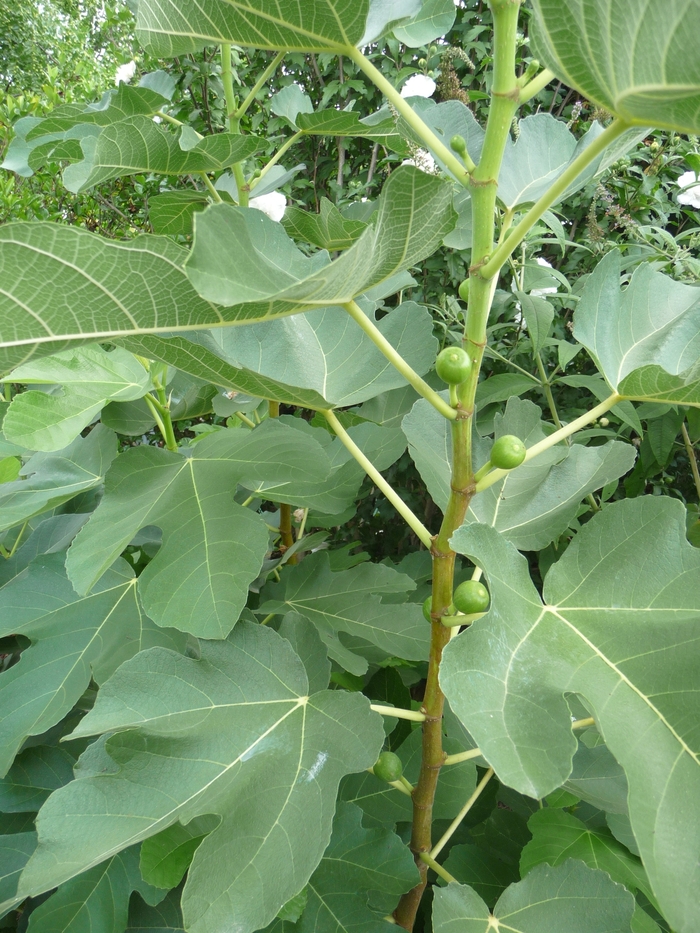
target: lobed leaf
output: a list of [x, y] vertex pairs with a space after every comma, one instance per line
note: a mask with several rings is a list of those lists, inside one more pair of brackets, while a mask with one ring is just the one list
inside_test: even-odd
[[261, 929], [306, 883], [328, 844], [339, 779], [345, 774], [367, 768], [375, 761], [383, 739], [381, 721], [361, 695], [327, 690], [309, 697], [304, 668], [287, 641], [263, 626], [242, 622], [227, 641], [203, 642], [199, 661], [160, 648], [142, 652], [121, 668], [101, 690], [95, 706], [73, 735], [113, 733], [88, 749], [83, 776], [52, 795], [38, 816], [39, 846], [23, 875], [21, 894], [35, 894], [48, 889], [177, 822], [208, 814], [220, 814], [222, 823], [197, 847], [182, 898], [185, 927], [192, 933], [224, 933], [234, 915], [240, 933]]
[[696, 679], [700, 638], [700, 554], [687, 542], [683, 504], [667, 498], [643, 497], [608, 505], [583, 528], [545, 578], [543, 603], [529, 578], [526, 562], [500, 534], [485, 525], [463, 526], [452, 538], [453, 547], [479, 561], [489, 581], [492, 602], [488, 615], [448, 645], [440, 678], [451, 705], [503, 782], [532, 797], [543, 797], [569, 778], [576, 744], [564, 695], [581, 694], [611, 752], [624, 769], [629, 786], [629, 817], [652, 888], [670, 924], [681, 933], [691, 933], [699, 924], [697, 897], [700, 829], [700, 765]]

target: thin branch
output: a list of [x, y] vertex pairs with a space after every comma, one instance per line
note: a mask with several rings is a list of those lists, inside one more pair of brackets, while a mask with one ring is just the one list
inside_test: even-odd
[[250, 105], [254, 100], [258, 92], [272, 75], [287, 53], [281, 50], [262, 73], [260, 77], [242, 103], [235, 111], [234, 117], [238, 122], [247, 111]]
[[700, 473], [698, 469], [698, 465], [694, 449], [688, 432], [684, 422], [681, 427], [685, 446], [688, 455], [696, 489], [699, 500], [700, 500]]
[[362, 310], [354, 300], [342, 305], [349, 314], [383, 354], [415, 389], [421, 395], [428, 401], [447, 419], [454, 420], [457, 414], [453, 408], [415, 372], [375, 325]]
[[418, 854], [423, 862], [427, 865], [439, 876], [449, 883], [457, 883], [457, 879], [453, 876], [430, 856], [428, 853], [422, 852]]
[[410, 710], [394, 707], [375, 704], [371, 704], [370, 708], [374, 711], [379, 713], [384, 716], [388, 716], [416, 722], [423, 722], [426, 718], [424, 714], [417, 711]]
[[456, 764], [482, 756], [482, 752], [478, 747], [464, 752], [446, 756], [443, 765], [449, 765]]
[[493, 768], [489, 768], [477, 786], [475, 790], [436, 845], [433, 848], [430, 853], [430, 858], [435, 859], [456, 831], [463, 820], [476, 802], [490, 780], [494, 774]]

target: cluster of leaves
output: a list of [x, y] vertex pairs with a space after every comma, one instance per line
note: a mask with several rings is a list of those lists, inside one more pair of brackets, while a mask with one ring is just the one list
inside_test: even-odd
[[[388, 705], [417, 713], [431, 643], [422, 608], [433, 574], [430, 558], [367, 483], [362, 458], [392, 480], [432, 532], [449, 503], [453, 467], [446, 393], [431, 371], [439, 346], [462, 338], [464, 308], [451, 294], [471, 262], [471, 202], [444, 160], [444, 143], [462, 134], [475, 161], [484, 143], [493, 19], [477, 2], [317, 3], [204, 4], [222, 19], [199, 14], [200, 5], [139, 2], [137, 23], [154, 69], [87, 105], [68, 100], [47, 114], [22, 111], [4, 165], [30, 182], [44, 172], [63, 197], [139, 200], [137, 215], [96, 236], [71, 223], [16, 223], [0, 226], [0, 349], [6, 392], [0, 441], [1, 609], [0, 740], [0, 910], [5, 928], [47, 931], [225, 930], [309, 933], [376, 933], [420, 876], [409, 848], [411, 797], [370, 772], [382, 748], [398, 753], [409, 785], [419, 780], [421, 728], [386, 715]], [[663, 120], [643, 95], [629, 94], [639, 124], [587, 169], [541, 220], [503, 271], [495, 297], [473, 441], [475, 471], [488, 462], [493, 438], [514, 434], [545, 451], [481, 489], [450, 543], [462, 559], [455, 583], [482, 569], [491, 592], [491, 611], [446, 648], [440, 679], [448, 701], [442, 731], [447, 756], [433, 807], [436, 835], [458, 821], [433, 859], [433, 912], [419, 917], [426, 929], [648, 933], [697, 929], [699, 807], [696, 679], [700, 566], [692, 473], [700, 403], [698, 300], [693, 257], [650, 228], [690, 235], [698, 217], [669, 198], [676, 167], [695, 145], [672, 128], [688, 129], [700, 81], [690, 105], [666, 100]], [[499, 179], [499, 217], [522, 215], [603, 131], [577, 106], [583, 94], [612, 113], [622, 109], [605, 88], [625, 86], [622, 71], [601, 90], [570, 46], [585, 24], [577, 19], [561, 44], [543, 27], [563, 21], [559, 2], [538, 0], [540, 58], [572, 85], [542, 91], [512, 130]], [[416, 132], [364, 77], [351, 49], [379, 38], [369, 54], [393, 85], [420, 71], [439, 79], [441, 102], [413, 99], [410, 105], [437, 138], [434, 173], [399, 164], [419, 157]], [[223, 71], [208, 43], [232, 43], [239, 105], [272, 56], [249, 45], [292, 50], [235, 127], [227, 120]], [[549, 435], [613, 393], [615, 404], [568, 445], [546, 446]], [[283, 189], [291, 202], [282, 225], [243, 205], [242, 178], [253, 197]], [[603, 189], [623, 208], [598, 237], [591, 216]], [[667, 126], [649, 174], [648, 122]], [[269, 161], [291, 135], [299, 136], [294, 165]], [[606, 6], [577, 0], [572, 17]], [[532, 54], [524, 38], [518, 52], [523, 71]]]

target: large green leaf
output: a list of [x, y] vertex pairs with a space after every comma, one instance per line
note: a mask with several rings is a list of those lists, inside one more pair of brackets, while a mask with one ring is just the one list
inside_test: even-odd
[[307, 904], [298, 925], [299, 933], [349, 933], [355, 931], [366, 933], [386, 933], [389, 925], [380, 912], [371, 909], [368, 903], [369, 892], [374, 891], [397, 898], [419, 882], [420, 878], [410, 851], [400, 838], [387, 829], [367, 829], [362, 826], [362, 810], [350, 803], [340, 803], [336, 814], [330, 843], [318, 867], [309, 880]]
[[700, 60], [695, 39], [700, 32], [700, 3], [696, 0], [598, 0], [570, 0], [565, 5], [558, 0], [532, 0], [535, 12], [532, 41], [534, 53], [560, 80], [627, 122], [645, 126], [649, 125], [690, 133], [700, 132]]
[[42, 902], [31, 914], [27, 933], [95, 933], [123, 933], [127, 926], [129, 899], [135, 889], [151, 903], [157, 903], [165, 892], [158, 893], [144, 883], [139, 873], [139, 858], [138, 847], [131, 847], [75, 878], [61, 885], [49, 899]]
[[[194, 244], [185, 265], [190, 281], [204, 298], [237, 310], [229, 313], [229, 319], [260, 319], [347, 302], [431, 254], [454, 225], [456, 216], [452, 208], [452, 187], [449, 182], [423, 173], [410, 166], [402, 166], [393, 172], [383, 188], [374, 222], [354, 245], [333, 262], [319, 268], [319, 256], [309, 258], [299, 250], [281, 226], [263, 214], [226, 204], [218, 204], [195, 216]], [[236, 251], [229, 249], [232, 241], [236, 241]]]
[[170, 58], [181, 53], [195, 51], [206, 44], [233, 43], [249, 47], [268, 49], [314, 51], [342, 51], [349, 46], [364, 45], [381, 36], [391, 24], [403, 21], [417, 12], [421, 0], [317, 0], [300, 4], [294, 0], [206, 0], [199, 2], [140, 0], [137, 9], [137, 32], [141, 41], [159, 57]]
[[94, 418], [109, 400], [130, 401], [140, 398], [151, 389], [151, 378], [141, 363], [119, 347], [108, 353], [97, 345], [69, 350], [51, 357], [29, 362], [17, 368], [7, 376], [7, 381], [15, 383], [54, 385], [57, 391], [51, 394], [43, 391], [29, 391], [21, 393], [14, 398], [5, 415], [2, 425], [3, 433], [8, 440], [33, 450], [54, 451], [67, 447]]
[[[131, 338], [123, 343], [134, 351], [164, 361], [194, 375], [230, 389], [316, 409], [350, 406], [406, 384], [405, 379], [342, 308], [330, 307], [259, 324], [200, 332], [190, 337], [162, 338], [158, 336]], [[428, 311], [414, 302], [405, 302], [378, 321], [378, 328], [414, 370], [421, 374], [427, 372], [435, 358], [437, 343], [432, 333], [432, 319]]]
[[22, 479], [0, 485], [0, 530], [4, 530], [63, 504], [83, 492], [93, 489], [102, 483], [104, 476], [117, 453], [116, 437], [114, 433], [99, 424], [86, 438], [79, 437], [64, 450], [54, 453], [37, 453], [23, 466], [20, 472]]
[[[241, 484], [251, 492], [275, 502], [286, 503], [299, 507], [307, 507], [328, 515], [338, 515], [353, 507], [360, 486], [366, 477], [364, 470], [355, 460], [338, 438], [334, 438], [323, 428], [314, 428], [302, 419], [284, 416], [281, 420], [295, 430], [315, 439], [327, 453], [331, 463], [331, 472], [325, 482], [302, 479], [296, 480], [288, 475], [274, 481], [264, 481], [257, 475], [251, 475], [242, 479]], [[348, 429], [348, 433], [353, 441], [371, 461], [378, 470], [385, 470], [399, 458], [405, 449], [405, 438], [398, 427], [385, 427], [370, 423], [364, 423]]]
[[331, 468], [328, 460], [314, 440], [276, 421], [268, 421], [253, 431], [230, 429], [216, 432], [182, 454], [145, 446], [130, 449], [116, 460], [106, 479], [105, 497], [70, 549], [66, 564], [70, 578], [79, 592], [87, 593], [140, 529], [154, 524], [163, 530], [163, 546], [138, 579], [138, 588], [147, 612], [157, 624], [174, 627], [202, 637], [224, 637], [231, 630], [246, 602], [250, 583], [258, 576], [268, 545], [268, 532], [261, 516], [233, 501], [237, 481], [251, 473], [261, 478], [298, 478], [310, 483], [323, 481]]
[[416, 588], [411, 578], [384, 565], [365, 563], [341, 572], [331, 572], [327, 552], [317, 552], [286, 572], [282, 583], [266, 588], [264, 601], [258, 611], [263, 614], [294, 611], [315, 624], [328, 648], [330, 656], [343, 663], [334, 646], [341, 631], [381, 649], [385, 656], [393, 655], [408, 659], [427, 660], [429, 633], [420, 605], [413, 603], [384, 603], [381, 594], [406, 594]]
[[700, 295], [696, 287], [678, 282], [655, 270], [651, 264], [642, 263], [634, 272], [628, 286], [621, 291], [620, 275], [621, 259], [619, 251], [613, 249], [598, 265], [587, 281], [575, 317], [574, 335], [589, 351], [611, 388], [627, 398], [700, 406]]
[[370, 711], [368, 701], [362, 695], [329, 690], [308, 697], [305, 670], [288, 642], [267, 628], [246, 622], [237, 626], [228, 641], [203, 643], [199, 661], [158, 648], [143, 652], [122, 666], [101, 690], [95, 706], [74, 734], [113, 733], [88, 749], [83, 776], [50, 796], [38, 817], [39, 847], [24, 873], [20, 894], [45, 891], [177, 821], [212, 813], [222, 816], [221, 824], [197, 848], [182, 899], [186, 928], [193, 933], [217, 933], [229, 930], [232, 916], [240, 933], [261, 929], [306, 883], [328, 844], [338, 784], [344, 774], [368, 768], [375, 760], [384, 736], [380, 717]]
[[117, 177], [140, 173], [156, 173], [170, 175], [181, 175], [196, 172], [216, 172], [253, 154], [263, 143], [257, 136], [223, 133], [204, 137], [192, 148], [184, 148], [184, 139], [146, 116], [135, 116], [106, 127], [98, 136], [89, 135], [82, 138], [81, 145], [85, 160], [70, 165], [64, 170], [63, 181], [68, 190], [78, 192]]
[[529, 819], [528, 826], [534, 837], [523, 849], [520, 865], [522, 874], [526, 874], [536, 866], [543, 863], [555, 866], [570, 858], [582, 860], [590, 867], [606, 871], [614, 881], [624, 885], [633, 893], [640, 891], [654, 904], [654, 896], [641, 862], [613, 837], [609, 830], [602, 828], [591, 829], [574, 816], [560, 809], [547, 808], [538, 811]]
[[672, 927], [680, 933], [691, 933], [700, 925], [700, 904], [694, 893], [700, 884], [700, 773], [697, 677], [700, 637], [700, 554], [686, 539], [683, 504], [667, 498], [643, 497], [608, 505], [583, 528], [545, 579], [543, 603], [531, 582], [525, 559], [496, 531], [484, 525], [463, 526], [452, 538], [453, 547], [479, 561], [488, 579], [493, 603], [486, 617], [450, 643], [445, 653], [440, 680], [453, 708], [504, 782], [533, 797], [543, 797], [568, 779], [577, 745], [564, 695], [572, 692], [583, 696], [612, 754], [625, 770], [629, 786], [629, 813], [633, 831], [653, 890]]
[[0, 275], [3, 285], [0, 301], [0, 368], [3, 373], [36, 354], [46, 355], [67, 349], [72, 344], [106, 339], [114, 336], [222, 325], [225, 321], [222, 311], [198, 297], [181, 269], [188, 252], [167, 238], [144, 236], [128, 241], [118, 242], [97, 236], [75, 226], [44, 223], [9, 223], [0, 227]]
[[[510, 473], [503, 479], [472, 499], [466, 521], [490, 524], [522, 550], [536, 550], [546, 546], [563, 532], [574, 517], [583, 498], [632, 469], [635, 458], [634, 447], [620, 442], [613, 442], [597, 447], [578, 445], [554, 447]], [[450, 494], [451, 464], [450, 426], [429, 403], [420, 399], [403, 421], [403, 429], [409, 442], [409, 450], [436, 504], [444, 511]], [[518, 435], [529, 447], [545, 438], [540, 409], [530, 401], [510, 398], [504, 415], [495, 415], [495, 437], [510, 434]], [[491, 441], [474, 436], [475, 466], [481, 466], [488, 458]]]
[[164, 645], [181, 649], [185, 640], [177, 633], [157, 628], [143, 613], [138, 600], [133, 570], [121, 559], [102, 579], [92, 595], [80, 598], [72, 588], [63, 568], [64, 555], [55, 554], [37, 558], [32, 564], [27, 575], [12, 582], [0, 591], [1, 635], [24, 635], [32, 644], [23, 651], [20, 660], [0, 675], [0, 698], [4, 714], [0, 728], [0, 773], [6, 773], [18, 749], [28, 736], [41, 734], [60, 720], [72, 707], [93, 679], [100, 683], [111, 675], [120, 663], [145, 647]]
[[493, 930], [502, 930], [511, 933], [629, 933], [635, 899], [622, 886], [614, 883], [606, 873], [590, 869], [580, 861], [570, 860], [555, 868], [543, 865], [535, 869], [522, 881], [509, 887], [498, 900], [492, 917], [484, 902], [472, 888], [454, 883], [434, 890], [433, 927], [436, 933], [489, 933]]
[[452, 28], [456, 16], [456, 12], [454, 0], [423, 0], [420, 11], [407, 22], [393, 29], [396, 38], [410, 48], [416, 48], [430, 43], [435, 39], [445, 35]]

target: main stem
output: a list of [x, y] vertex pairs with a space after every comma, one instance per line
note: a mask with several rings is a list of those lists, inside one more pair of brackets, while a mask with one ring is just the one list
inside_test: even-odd
[[494, 23], [494, 69], [491, 106], [481, 161], [469, 178], [472, 201], [474, 235], [473, 240], [471, 282], [465, 345], [473, 363], [470, 378], [457, 392], [456, 418], [451, 421], [452, 441], [452, 463], [451, 494], [439, 533], [432, 541], [433, 575], [431, 617], [431, 642], [427, 682], [421, 710], [424, 714], [421, 770], [413, 795], [413, 824], [410, 844], [421, 876], [421, 883], [402, 897], [394, 914], [396, 922], [408, 930], [412, 929], [427, 880], [427, 865], [424, 858], [432, 849], [433, 804], [440, 770], [445, 759], [442, 743], [442, 722], [444, 699], [439, 683], [439, 672], [443, 651], [452, 635], [440, 619], [451, 611], [456, 553], [449, 547], [452, 534], [463, 522], [475, 489], [473, 473], [471, 443], [475, 393], [486, 340], [486, 327], [496, 279], [485, 280], [478, 272], [493, 249], [497, 180], [511, 124], [518, 105], [519, 93], [515, 70], [517, 28], [520, 0], [491, 0]]
[[[221, 76], [224, 89], [226, 105], [226, 127], [228, 132], [237, 133], [239, 128], [240, 118], [237, 112], [237, 104], [233, 86], [231, 44], [223, 43], [221, 47]], [[238, 202], [241, 207], [248, 207], [249, 192], [243, 171], [242, 165], [240, 162], [233, 164], [232, 169], [238, 192]]]

